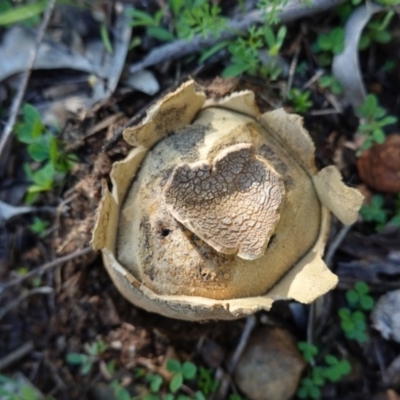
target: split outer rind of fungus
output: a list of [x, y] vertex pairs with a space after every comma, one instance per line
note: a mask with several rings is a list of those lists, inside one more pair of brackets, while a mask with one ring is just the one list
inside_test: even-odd
[[[154, 106], [145, 121], [137, 127], [130, 128], [124, 137], [136, 147], [126, 159], [115, 165], [112, 173], [113, 193], [106, 191], [101, 205], [92, 243], [94, 248], [102, 250], [104, 263], [115, 285], [130, 302], [149, 311], [175, 318], [190, 320], [221, 319], [234, 319], [263, 309], [268, 310], [276, 299], [294, 299], [306, 304], [335, 287], [338, 278], [324, 265], [322, 257], [329, 229], [330, 211], [345, 223], [353, 223], [363, 198], [358, 192], [345, 186], [334, 166], [318, 172], [314, 164], [314, 146], [299, 117], [278, 110], [260, 115], [251, 92], [238, 92], [219, 101], [205, 100], [204, 95], [195, 91], [193, 82], [188, 82]], [[333, 185], [325, 181], [333, 176]], [[189, 189], [185, 192], [184, 179]], [[197, 175], [198, 181], [191, 180]]]

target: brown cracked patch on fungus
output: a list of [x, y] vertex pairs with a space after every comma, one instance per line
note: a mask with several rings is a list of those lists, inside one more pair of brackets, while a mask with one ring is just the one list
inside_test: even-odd
[[318, 172], [314, 162], [314, 145], [299, 116], [291, 115], [280, 109], [260, 115], [251, 92], [247, 91], [235, 93], [218, 101], [206, 100], [204, 94], [196, 92], [194, 83], [189, 81], [155, 105], [141, 124], [126, 130], [124, 138], [135, 147], [126, 159], [115, 164], [112, 172], [113, 192], [106, 191], [101, 205], [92, 243], [94, 248], [102, 250], [104, 263], [116, 287], [132, 303], [147, 310], [171, 317], [189, 320], [234, 319], [263, 309], [268, 310], [276, 299], [293, 299], [307, 304], [333, 288], [338, 278], [327, 268], [322, 258], [329, 230], [330, 212], [346, 225], [355, 222], [362, 200], [360, 193], [344, 184], [337, 168], [332, 165]]
[[188, 229], [214, 248], [218, 252], [229, 254], [237, 253], [238, 257], [248, 260], [255, 260], [263, 255], [279, 218], [279, 211], [285, 194], [285, 190], [282, 178], [264, 158], [256, 156], [254, 146], [250, 144], [236, 144], [225, 149], [218, 153], [211, 164], [206, 161], [177, 165], [163, 190], [164, 200], [171, 214]]

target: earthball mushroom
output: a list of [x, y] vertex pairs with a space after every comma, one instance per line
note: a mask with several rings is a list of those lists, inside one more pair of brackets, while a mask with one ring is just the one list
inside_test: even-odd
[[206, 99], [204, 94], [195, 90], [195, 82], [189, 81], [154, 105], [142, 123], [124, 131], [124, 139], [134, 147], [125, 160], [115, 163], [111, 172], [112, 192], [105, 189], [92, 242], [93, 248], [101, 250], [105, 266], [118, 290], [132, 303], [149, 311], [184, 320], [233, 319], [264, 309], [268, 310], [276, 299], [293, 299], [307, 304], [336, 286], [337, 278], [323, 262], [322, 257], [329, 230], [331, 211], [344, 224], [354, 223], [363, 198], [361, 194], [343, 183], [339, 172], [333, 165], [318, 171], [314, 162], [314, 144], [302, 125], [302, 119], [281, 109], [261, 114], [256, 107], [254, 93], [247, 91], [237, 92], [219, 100]]

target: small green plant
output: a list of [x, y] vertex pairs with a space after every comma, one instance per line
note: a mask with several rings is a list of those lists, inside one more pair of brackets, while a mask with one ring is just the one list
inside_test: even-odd
[[312, 100], [311, 102], [310, 95], [311, 93], [308, 91], [303, 91], [297, 88], [293, 88], [289, 91], [288, 98], [288, 99], [296, 112], [301, 113], [306, 113], [313, 105]]
[[169, 384], [169, 387], [172, 393], [176, 393], [181, 387], [183, 383], [184, 379], [191, 380], [196, 376], [197, 369], [196, 365], [190, 362], [184, 362], [182, 365], [177, 359], [169, 359], [166, 364], [166, 369], [173, 374], [172, 378]]
[[37, 234], [41, 237], [45, 236], [46, 230], [49, 226], [50, 223], [49, 222], [38, 217], [34, 217], [33, 220], [32, 224], [29, 225], [29, 228], [32, 232]]
[[362, 281], [355, 282], [355, 284], [353, 289], [347, 291], [345, 295], [348, 302], [351, 307], [357, 309], [357, 308], [361, 309], [365, 311], [370, 311], [374, 306], [375, 302], [373, 298], [370, 294], [370, 290], [368, 284]]
[[395, 208], [393, 212], [391, 212], [385, 208], [385, 202], [383, 196], [378, 194], [372, 196], [368, 204], [364, 204], [361, 208], [360, 213], [363, 217], [364, 221], [374, 223], [376, 231], [380, 231], [387, 223], [391, 223], [393, 225], [400, 225], [400, 193], [396, 197]]
[[[235, 77], [247, 72], [250, 75], [259, 75], [270, 79], [271, 80], [276, 80], [283, 70], [278, 64], [276, 58], [283, 44], [287, 31], [285, 26], [280, 27], [276, 34], [273, 29], [268, 26], [258, 28], [252, 25], [248, 30], [248, 35], [245, 37], [240, 37], [234, 41], [227, 47], [231, 55], [231, 61], [228, 67], [225, 68], [222, 75], [225, 77]], [[267, 49], [268, 60], [265, 66], [263, 64], [259, 52], [263, 49]]]
[[344, 48], [344, 31], [342, 27], [338, 27], [331, 29], [330, 33], [323, 33], [318, 35], [316, 41], [313, 46], [313, 50], [318, 56], [318, 60], [321, 66], [327, 66], [331, 64], [332, 59], [332, 55], [338, 54], [342, 52]]
[[176, 30], [179, 37], [186, 40], [191, 40], [193, 36], [198, 34], [205, 39], [211, 37], [218, 37], [226, 25], [227, 21], [228, 20], [221, 15], [221, 8], [216, 4], [211, 3], [206, 0], [193, 0], [189, 1], [181, 0], [170, 1], [172, 11], [176, 20]]
[[26, 201], [31, 204], [40, 192], [51, 190], [58, 183], [62, 181], [65, 176], [72, 168], [76, 160], [74, 155], [64, 153], [60, 141], [49, 131], [45, 127], [42, 122], [40, 114], [36, 108], [29, 104], [25, 104], [22, 109], [23, 115], [22, 120], [16, 126], [15, 133], [18, 141], [27, 145], [27, 152], [31, 159], [31, 163], [27, 163], [23, 166], [28, 179], [33, 183], [28, 187]]
[[150, 373], [145, 375], [145, 379], [149, 384], [150, 390], [154, 393], [158, 393], [160, 390], [163, 383], [163, 377], [158, 374], [152, 374]]
[[[42, 398], [40, 394], [28, 381], [26, 382], [12, 379], [4, 375], [0, 374], [0, 400], [38, 400]], [[47, 400], [53, 399], [52, 397]]]
[[365, 314], [361, 311], [352, 311], [348, 308], [343, 308], [339, 309], [338, 313], [341, 321], [340, 324], [345, 336], [349, 339], [357, 341], [359, 343], [363, 343], [367, 342], [368, 338], [367, 331], [367, 324]]
[[374, 19], [369, 22], [364, 30], [359, 42], [359, 49], [364, 50], [368, 48], [373, 42], [385, 44], [391, 41], [392, 36], [388, 29], [389, 24], [395, 14], [394, 11], [391, 10]]
[[360, 281], [355, 284], [353, 288], [347, 291], [345, 295], [348, 305], [349, 306], [340, 308], [338, 312], [340, 319], [340, 324], [345, 336], [349, 339], [357, 341], [359, 343], [364, 343], [368, 341], [367, 322], [366, 311], [370, 311], [373, 307], [375, 303], [374, 299], [370, 294], [370, 290], [367, 283]]
[[298, 342], [298, 348], [301, 352], [304, 359], [307, 363], [310, 363], [315, 357], [318, 353], [318, 348], [314, 345], [308, 342]]
[[297, 391], [297, 396], [302, 399], [313, 399], [317, 400], [321, 398], [321, 388], [325, 385], [327, 381], [332, 382], [337, 382], [347, 375], [351, 372], [351, 365], [346, 359], [339, 360], [335, 355], [329, 355], [325, 356], [321, 365], [314, 365], [318, 357], [318, 348], [310, 343], [304, 342], [299, 342], [298, 347], [302, 354], [304, 359], [311, 367], [309, 374], [301, 380], [299, 387]]
[[318, 80], [318, 85], [322, 88], [330, 90], [333, 94], [337, 95], [341, 94], [343, 89], [339, 81], [338, 81], [333, 77], [334, 76], [329, 74], [327, 75], [322, 75]]
[[116, 380], [114, 380], [110, 382], [110, 386], [113, 391], [114, 394], [116, 399], [119, 400], [131, 400], [131, 396], [127, 390]]
[[366, 98], [364, 104], [356, 110], [361, 118], [361, 122], [358, 128], [358, 130], [365, 138], [359, 150], [362, 151], [368, 149], [375, 143], [383, 143], [386, 138], [385, 132], [381, 129], [396, 122], [398, 118], [386, 115], [386, 110], [378, 105], [378, 100], [376, 96], [370, 93]]
[[[217, 37], [225, 27], [228, 20], [221, 15], [221, 8], [215, 4], [211, 4], [206, 0], [192, 0], [188, 1], [180, 0], [169, 0], [166, 7], [159, 9], [153, 16], [144, 11], [135, 9], [128, 12], [133, 18], [132, 27], [145, 27], [147, 34], [159, 40], [168, 41], [175, 39], [176, 37], [187, 40], [191, 40], [197, 34], [204, 38]], [[169, 14], [172, 20], [173, 29], [168, 29], [162, 26], [163, 19]]]
[[218, 382], [212, 377], [212, 371], [202, 366], [200, 366], [198, 370], [197, 379], [196, 378], [197, 384], [202, 393], [207, 396], [210, 395], [215, 392], [218, 386]]
[[360, 213], [365, 221], [374, 223], [377, 231], [381, 230], [385, 225], [387, 221], [387, 210], [384, 209], [384, 200], [383, 196], [379, 195], [373, 195], [368, 204], [364, 204], [361, 208]]
[[289, 0], [258, 0], [257, 8], [263, 12], [262, 15], [263, 21], [265, 25], [271, 26], [280, 22], [279, 14], [286, 5], [288, 4]]
[[90, 373], [94, 364], [98, 361], [100, 356], [106, 351], [108, 347], [106, 343], [102, 340], [98, 340], [89, 345], [87, 342], [84, 346], [85, 354], [81, 353], [68, 353], [66, 359], [67, 363], [80, 366], [80, 372], [82, 375], [86, 375]]

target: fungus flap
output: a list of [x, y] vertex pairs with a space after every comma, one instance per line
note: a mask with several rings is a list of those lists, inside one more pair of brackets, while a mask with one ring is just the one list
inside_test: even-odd
[[318, 174], [313, 177], [314, 184], [319, 197], [323, 205], [329, 209], [343, 224], [348, 225], [355, 223], [357, 219], [359, 210], [363, 202], [364, 197], [360, 192], [345, 185], [342, 180], [340, 173], [335, 166], [328, 166], [318, 172]]

